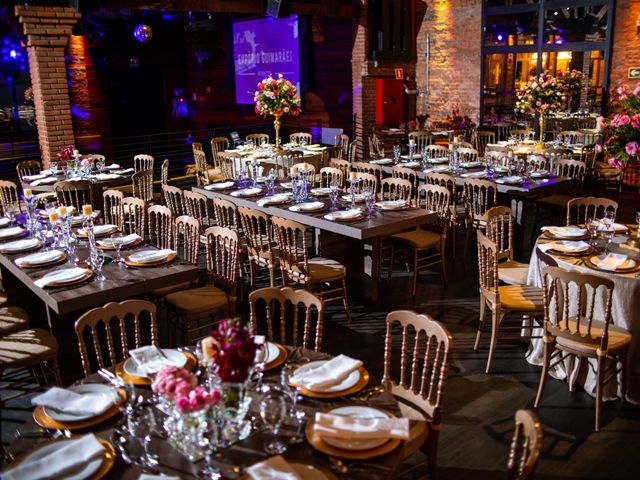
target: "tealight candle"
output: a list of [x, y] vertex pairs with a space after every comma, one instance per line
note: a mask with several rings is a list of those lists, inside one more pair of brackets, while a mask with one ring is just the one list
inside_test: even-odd
[[79, 156], [80, 154], [79, 155], [79, 150], [75, 149], [73, 151], [73, 155], [75, 156]]
[[294, 165], [291, 169], [291, 174], [293, 175], [297, 174], [298, 170], [299, 169], [295, 166]]
[[253, 157], [255, 158], [251, 158], [251, 162], [253, 165], [257, 164], [257, 158]]
[[84, 216], [88, 216], [92, 215], [92, 205], [88, 204], [89, 205], [83, 205], [82, 208], [82, 212]]
[[350, 172], [350, 180], [356, 180], [357, 178], [357, 172]]
[[52, 223], [58, 222], [59, 216], [58, 212], [54, 211], [51, 211], [49, 214], [49, 221]]
[[214, 355], [214, 339], [211, 337], [207, 337], [201, 340], [201, 347], [204, 360], [211, 360]]
[[303, 170], [305, 171], [309, 170], [309, 164], [305, 162], [304, 164], [303, 162]]
[[414, 139], [410, 139], [409, 142], [409, 146], [415, 146], [415, 141]]
[[33, 195], [32, 189], [28, 188], [26, 189], [24, 189], [24, 197], [28, 199], [30, 199], [34, 196]]
[[64, 217], [65, 216], [67, 215], [67, 207], [65, 206], [60, 206], [58, 209], [58, 211], [59, 215]]

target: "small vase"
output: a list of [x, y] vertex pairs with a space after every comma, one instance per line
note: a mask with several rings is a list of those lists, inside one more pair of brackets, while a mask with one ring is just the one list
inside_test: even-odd
[[280, 145], [280, 137], [279, 135], [281, 123], [280, 120], [280, 115], [275, 115], [274, 123], [275, 135], [275, 146], [273, 150], [276, 152], [279, 152], [283, 150], [281, 146]]
[[208, 420], [206, 409], [197, 412], [187, 413], [181, 413], [176, 409], [165, 421], [164, 426], [169, 438], [170, 443], [179, 451], [187, 457], [191, 462], [196, 462], [205, 457], [205, 450], [209, 441], [206, 437], [210, 434], [211, 423]]
[[251, 429], [251, 425], [250, 421], [246, 421], [245, 417], [248, 412], [251, 401], [250, 396], [246, 395], [246, 387], [245, 383], [223, 383], [217, 385], [222, 397], [219, 408], [223, 427], [222, 435], [226, 444], [231, 444], [243, 439], [249, 435]]

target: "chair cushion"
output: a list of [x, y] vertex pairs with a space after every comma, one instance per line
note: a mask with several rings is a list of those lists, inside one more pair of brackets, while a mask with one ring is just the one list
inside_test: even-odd
[[31, 366], [56, 357], [58, 350], [58, 343], [54, 336], [47, 330], [39, 329], [30, 329], [16, 332], [0, 337], [0, 368], [19, 368]]
[[[586, 337], [578, 338], [569, 334], [566, 330], [552, 333], [557, 333], [556, 340], [558, 344], [589, 356], [596, 356], [596, 352], [600, 345], [600, 340], [604, 331], [604, 322], [596, 320], [592, 321], [591, 337]], [[608, 352], [614, 352], [625, 348], [631, 343], [632, 337], [630, 332], [623, 328], [610, 323], [608, 331]], [[569, 319], [569, 328], [571, 332], [576, 332], [576, 319]], [[581, 331], [586, 331], [586, 325], [583, 319], [580, 327]]]
[[340, 263], [330, 259], [319, 257], [309, 259], [308, 263], [310, 272], [309, 271], [312, 281], [320, 281], [327, 282], [342, 279], [345, 275], [345, 267]]
[[158, 297], [163, 297], [171, 293], [172, 293], [188, 289], [192, 286], [191, 282], [183, 282], [178, 284], [168, 286], [163, 288], [157, 289], [151, 292], [152, 295]]
[[0, 335], [5, 335], [16, 331], [28, 329], [28, 315], [21, 307], [2, 307], [0, 310]]
[[498, 289], [500, 297], [500, 303], [505, 309], [523, 312], [529, 312], [542, 311], [544, 303], [542, 289], [537, 287], [518, 285], [509, 285], [507, 286], [499, 286]]
[[173, 309], [180, 313], [190, 315], [212, 311], [228, 304], [229, 300], [229, 296], [221, 289], [211, 286], [196, 288], [172, 293], [165, 296], [165, 302]]
[[500, 281], [510, 285], [525, 285], [528, 274], [529, 266], [530, 265], [511, 260], [498, 264], [498, 276]]
[[436, 233], [426, 230], [419, 229], [412, 231], [404, 232], [392, 235], [391, 238], [400, 242], [408, 244], [418, 249], [423, 249], [437, 247], [440, 243], [440, 235]]

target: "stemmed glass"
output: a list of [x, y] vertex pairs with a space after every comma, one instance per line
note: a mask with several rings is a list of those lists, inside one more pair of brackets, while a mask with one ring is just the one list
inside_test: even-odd
[[427, 168], [429, 161], [428, 155], [428, 151], [423, 147], [421, 151], [422, 163], [422, 168], [425, 169]]
[[143, 445], [144, 453], [140, 459], [142, 465], [149, 468], [158, 465], [157, 455], [152, 454], [149, 450], [149, 445], [153, 434], [157, 429], [155, 417], [152, 411], [149, 407], [139, 406], [130, 410], [127, 416], [127, 424], [130, 435], [138, 440]]
[[95, 253], [91, 254], [91, 262], [93, 270], [96, 275], [97, 280], [101, 282], [107, 278], [102, 274], [102, 268], [104, 264], [105, 258], [103, 250], [96, 249]]
[[400, 159], [401, 153], [401, 149], [400, 145], [394, 145], [393, 147], [394, 163], [398, 163]]
[[276, 176], [273, 170], [271, 170], [268, 176], [267, 188], [268, 192], [267, 191], [268, 196], [270, 196], [274, 195], [275, 188], [275, 184]]
[[281, 424], [287, 415], [287, 410], [286, 398], [281, 394], [275, 390], [271, 390], [264, 395], [260, 405], [260, 415], [266, 428], [272, 434], [272, 440], [265, 444], [265, 451], [269, 454], [273, 455], [282, 454], [286, 449], [286, 445], [281, 441], [277, 439]]
[[638, 237], [640, 237], [640, 211], [639, 209], [636, 213], [637, 234]]
[[120, 254], [124, 241], [123, 235], [121, 232], [117, 232], [111, 235], [111, 242], [116, 251], [116, 261], [119, 265], [122, 261], [121, 254]]
[[337, 184], [336, 183], [332, 183], [329, 187], [329, 196], [331, 203], [331, 210], [336, 210], [337, 208], [337, 204], [339, 189]]
[[605, 254], [608, 254], [610, 251], [610, 244], [611, 244], [615, 234], [615, 229], [612, 225], [608, 225], [601, 231], [604, 241], [605, 239]]
[[585, 225], [590, 236], [590, 244], [593, 248], [595, 246], [594, 242], [594, 238], [597, 232], [599, 221], [595, 218], [590, 218], [592, 217], [586, 219], [586, 225]]
[[98, 159], [96, 162], [96, 167], [99, 173], [102, 174], [105, 168], [105, 160], [102, 159]]
[[51, 174], [56, 175], [58, 170], [58, 166], [56, 161], [50, 161], [50, 168]]
[[10, 226], [13, 226], [15, 219], [16, 207], [15, 203], [11, 202], [8, 202], [5, 207], [5, 211], [10, 222]]
[[371, 218], [373, 210], [374, 210], [375, 202], [375, 195], [373, 191], [367, 187], [364, 191], [365, 195], [365, 203], [367, 210], [368, 214], [368, 218]]

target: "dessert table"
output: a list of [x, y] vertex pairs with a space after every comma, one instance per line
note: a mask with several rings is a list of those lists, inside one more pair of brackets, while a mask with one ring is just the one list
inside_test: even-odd
[[[634, 403], [640, 403], [640, 269], [626, 273], [597, 270], [585, 264], [585, 258], [591, 256], [566, 256], [549, 253], [562, 269], [604, 276], [615, 281], [612, 304], [612, 323], [631, 332], [633, 339], [628, 351], [626, 361], [626, 376], [627, 392], [620, 392], [618, 382], [611, 382], [605, 385], [603, 399], [625, 398]], [[577, 362], [573, 370], [569, 371], [570, 365], [568, 361], [557, 366], [550, 372], [556, 378], [565, 379], [570, 375], [570, 385], [581, 384], [589, 394], [594, 395], [596, 382], [594, 371], [585, 364]], [[623, 254], [636, 262], [640, 262], [640, 252], [625, 245], [629, 237], [625, 235], [615, 235], [611, 252]], [[530, 364], [541, 365], [543, 356], [543, 339], [532, 339], [527, 358]], [[541, 286], [541, 280], [535, 247], [531, 256], [527, 281], [528, 285]], [[536, 246], [544, 249], [551, 241], [548, 237], [542, 236], [537, 239]], [[596, 309], [596, 319], [602, 319], [602, 301]], [[602, 241], [598, 240], [598, 252], [604, 250]]]
[[[289, 444], [287, 449], [282, 455], [288, 462], [310, 466], [324, 475], [320, 478], [333, 479], [337, 478], [364, 479], [393, 478], [402, 460], [417, 450], [427, 437], [428, 427], [426, 421], [410, 420], [410, 437], [388, 452], [365, 459], [351, 459], [322, 453], [309, 443], [309, 436], [296, 443]], [[12, 456], [17, 457], [51, 440], [52, 435], [63, 437], [71, 435], [80, 435], [92, 432], [99, 438], [115, 444], [116, 458], [111, 460], [113, 464], [104, 479], [137, 479], [144, 471], [141, 466], [125, 461], [136, 457], [142, 453], [142, 448], [129, 440], [123, 447], [116, 446], [120, 438], [115, 429], [122, 429], [123, 415], [118, 413], [112, 417], [91, 427], [69, 430], [64, 428], [47, 430], [40, 427], [32, 417], [18, 428], [16, 438], [6, 450]], [[250, 392], [252, 400], [247, 417], [252, 427], [248, 437], [219, 450], [210, 457], [208, 465], [225, 479], [248, 478], [245, 474], [246, 468], [269, 457], [263, 447], [271, 435], [264, 432], [258, 411], [259, 395], [255, 390]], [[397, 416], [402, 416], [396, 400], [390, 393], [381, 387], [378, 380], [369, 375], [369, 383], [359, 392], [332, 399], [323, 399], [300, 396], [296, 408], [304, 411], [307, 418], [313, 418], [315, 413], [332, 407], [351, 406], [365, 406], [383, 410]], [[177, 476], [183, 480], [202, 477], [199, 472], [208, 464], [206, 459], [192, 462], [157, 431], [152, 437], [150, 444], [150, 453], [157, 455], [159, 462], [155, 474]], [[302, 365], [310, 361], [331, 359], [329, 354], [284, 345], [287, 353], [287, 364]], [[263, 385], [269, 386], [280, 383], [281, 366], [264, 372]], [[287, 443], [296, 435], [296, 427], [286, 421], [279, 437]], [[151, 401], [151, 390], [147, 387], [135, 387], [134, 395], [143, 397], [147, 401]], [[107, 384], [101, 376], [92, 375], [79, 382], [86, 384]], [[156, 422], [161, 424], [165, 414], [157, 404], [153, 408]], [[195, 351], [191, 348], [183, 350]]]

